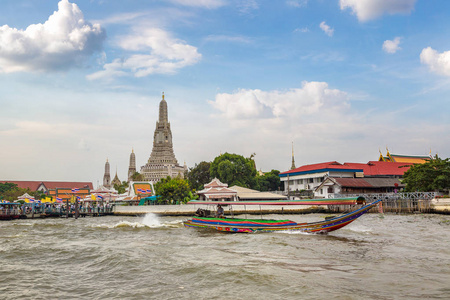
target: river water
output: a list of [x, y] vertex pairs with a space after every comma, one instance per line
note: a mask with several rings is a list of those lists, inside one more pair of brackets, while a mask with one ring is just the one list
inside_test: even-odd
[[[419, 214], [412, 215], [368, 214], [344, 228], [326, 235], [280, 233], [228, 234], [183, 227], [184, 217], [157, 217], [153, 214], [142, 217], [122, 217], [112, 216], [96, 218], [0, 221], [0, 299], [7, 299], [326, 299], [397, 299], [450, 298], [450, 216]], [[289, 215], [289, 219], [305, 222], [323, 219], [323, 214]], [[274, 219], [284, 218], [273, 214]]]

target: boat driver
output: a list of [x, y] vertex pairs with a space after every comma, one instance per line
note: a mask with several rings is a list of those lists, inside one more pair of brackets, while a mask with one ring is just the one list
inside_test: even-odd
[[224, 210], [223, 208], [219, 203], [217, 207], [216, 217], [219, 218], [223, 218], [224, 216]]

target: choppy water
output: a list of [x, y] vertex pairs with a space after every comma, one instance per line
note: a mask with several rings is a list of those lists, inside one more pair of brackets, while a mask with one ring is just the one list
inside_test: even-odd
[[[450, 216], [434, 215], [386, 215], [382, 219], [377, 213], [364, 216], [347, 227], [327, 235], [293, 234], [287, 233], [225, 234], [183, 227], [181, 217], [112, 217], [69, 219], [23, 220], [0, 222], [0, 299], [241, 299], [397, 299], [450, 298]], [[288, 218], [298, 221], [317, 221], [322, 215], [295, 215]]]

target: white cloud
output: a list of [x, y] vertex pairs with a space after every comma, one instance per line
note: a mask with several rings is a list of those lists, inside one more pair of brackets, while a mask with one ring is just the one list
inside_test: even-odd
[[214, 9], [225, 5], [226, 4], [224, 0], [169, 0], [173, 3], [180, 4], [180, 5], [196, 7], [201, 7], [209, 9]]
[[254, 0], [241, 0], [237, 1], [237, 7], [241, 14], [248, 14], [255, 10], [259, 9], [259, 7], [258, 3]]
[[71, 3], [67, 0], [61, 0], [58, 4], [58, 11], [55, 11], [44, 24], [34, 24], [29, 26], [24, 30], [9, 27], [7, 24], [0, 27], [0, 71], [4, 72], [31, 71], [43, 71], [67, 69], [82, 62], [93, 53], [102, 49], [102, 44], [106, 36], [104, 31], [99, 24], [91, 24], [84, 20], [83, 14], [77, 5]]
[[216, 95], [215, 101], [210, 101], [211, 105], [222, 113], [228, 119], [258, 119], [293, 117], [298, 117], [317, 114], [320, 110], [321, 114], [330, 110], [336, 113], [341, 110], [349, 107], [348, 98], [347, 93], [334, 89], [329, 89], [327, 83], [323, 82], [303, 82], [302, 87], [283, 91], [273, 90], [275, 91], [248, 90], [242, 89], [232, 94], [225, 93]]
[[319, 26], [327, 35], [331, 37], [334, 33], [334, 29], [332, 28], [323, 21], [324, 22], [321, 22]]
[[298, 32], [305, 33], [311, 31], [306, 27], [302, 28], [296, 28], [294, 31], [294, 33]]
[[428, 48], [423, 49], [420, 55], [420, 59], [422, 64], [426, 64], [432, 72], [447, 76], [450, 76], [450, 51], [446, 51], [442, 53], [439, 53], [435, 50], [430, 47], [426, 47]]
[[353, 14], [357, 14], [356, 15], [359, 21], [363, 22], [375, 19], [379, 17], [384, 14], [407, 14], [411, 12], [414, 8], [416, 0], [340, 0], [341, 11], [348, 8], [352, 10]]
[[104, 70], [88, 75], [88, 79], [110, 78], [116, 76], [124, 76], [131, 73], [136, 77], [142, 77], [157, 73], [162, 74], [173, 74], [179, 69], [196, 63], [200, 60], [201, 56], [198, 52], [196, 47], [186, 44], [185, 42], [171, 37], [170, 33], [158, 28], [148, 28], [146, 29], [136, 29], [133, 34], [119, 38], [117, 43], [120, 48], [132, 52], [140, 52], [123, 59], [116, 59], [111, 63], [104, 65]]
[[229, 42], [242, 43], [246, 44], [251, 43], [251, 39], [247, 37], [241, 36], [236, 36], [218, 35], [210, 35], [205, 38], [206, 41], [225, 42]]
[[382, 48], [387, 53], [393, 54], [402, 48], [399, 46], [401, 39], [401, 37], [397, 37], [393, 39], [395, 40], [388, 40], [384, 41]]
[[287, 0], [286, 3], [289, 6], [296, 7], [298, 8], [307, 6], [308, 0]]

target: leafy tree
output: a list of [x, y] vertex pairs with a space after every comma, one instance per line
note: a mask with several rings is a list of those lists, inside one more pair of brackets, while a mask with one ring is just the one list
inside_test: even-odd
[[270, 172], [263, 174], [265, 175], [259, 176], [257, 178], [258, 186], [260, 191], [276, 191], [281, 189], [281, 182], [279, 176], [280, 171], [276, 170], [271, 170]]
[[243, 156], [236, 154], [225, 153], [215, 158], [210, 167], [210, 172], [211, 178], [217, 177], [221, 182], [228, 183], [229, 187], [230, 186], [236, 185], [244, 187], [253, 188], [257, 187], [257, 183], [256, 176], [257, 173], [253, 159], [253, 155], [249, 158], [244, 158]]
[[26, 193], [30, 194], [30, 196], [32, 196], [37, 197], [35, 196], [37, 193], [38, 197], [41, 192], [32, 192], [30, 189], [18, 188], [17, 184], [11, 183], [0, 183], [0, 199], [5, 200], [12, 201], [16, 201], [19, 196], [21, 196]]
[[191, 199], [192, 194], [187, 180], [178, 177], [176, 178], [171, 178], [169, 175], [166, 179], [165, 177], [155, 184], [155, 194], [159, 196], [158, 202], [168, 204], [175, 204], [181, 202], [186, 202]]
[[117, 190], [118, 194], [122, 194], [126, 192], [126, 188], [128, 187], [128, 183], [125, 181], [123, 181], [120, 185], [118, 184], [114, 184], [114, 189]]
[[442, 159], [436, 155], [433, 159], [423, 164], [413, 165], [409, 170], [404, 173], [404, 177], [402, 182], [406, 184], [406, 191], [410, 192], [415, 191], [425, 192], [430, 191], [438, 191], [449, 192], [450, 188], [450, 158]]
[[6, 183], [0, 183], [0, 194], [4, 194], [3, 193], [14, 189], [17, 188], [17, 184], [12, 183], [8, 182], [4, 182]]
[[145, 179], [143, 175], [138, 172], [135, 172], [131, 177], [132, 181], [145, 181]]
[[189, 182], [190, 187], [194, 190], [197, 191], [203, 189], [204, 185], [210, 182], [211, 181], [210, 170], [211, 163], [203, 161], [198, 164], [196, 164], [194, 168], [190, 168], [186, 175], [186, 177]]

